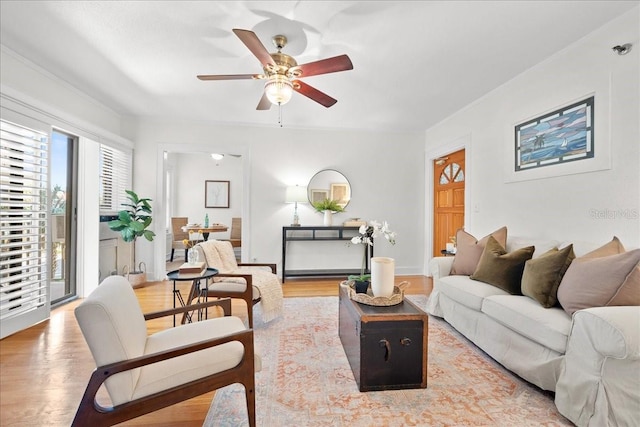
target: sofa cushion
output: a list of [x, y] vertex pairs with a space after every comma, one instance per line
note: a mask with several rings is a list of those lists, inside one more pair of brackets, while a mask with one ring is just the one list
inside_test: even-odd
[[482, 312], [512, 330], [546, 347], [563, 354], [565, 353], [567, 340], [571, 326], [571, 317], [561, 308], [555, 308], [545, 309], [532, 299], [526, 296], [504, 295], [496, 295], [485, 298], [482, 307]]
[[547, 308], [552, 307], [557, 304], [557, 291], [560, 284], [561, 280], [570, 264], [575, 257], [572, 244], [560, 250], [555, 248], [548, 251], [536, 258], [526, 261], [521, 282], [521, 290], [523, 295], [530, 297], [539, 302], [543, 307]]
[[519, 249], [530, 246], [534, 246], [535, 250], [532, 258], [536, 258], [554, 248], [559, 248], [560, 242], [556, 240], [546, 239], [539, 239], [516, 236], [510, 236], [507, 241], [507, 245], [504, 247], [507, 252], [512, 252]]
[[[567, 313], [572, 314], [577, 310], [586, 308], [606, 306], [612, 303], [630, 305], [640, 305], [638, 301], [633, 301], [633, 296], [638, 295], [638, 291], [633, 291], [634, 287], [638, 286], [637, 274], [634, 270], [640, 262], [640, 248], [624, 253], [595, 258], [576, 258], [569, 267], [558, 289], [558, 300]], [[624, 295], [631, 295], [632, 301], [626, 301]]]
[[581, 256], [581, 258], [597, 258], [612, 255], [623, 253], [625, 252], [625, 248], [620, 241], [615, 235], [611, 241], [596, 249]]
[[481, 282], [471, 280], [468, 276], [446, 276], [436, 282], [436, 288], [441, 292], [456, 302], [476, 311], [480, 312], [484, 298], [493, 295], [509, 295], [505, 291], [494, 286]]
[[512, 294], [517, 295], [521, 295], [521, 280], [525, 262], [531, 258], [535, 249], [533, 246], [522, 248], [508, 254], [503, 246], [490, 235], [487, 243], [477, 267], [475, 271], [469, 278], [481, 281], [498, 287]]
[[475, 271], [489, 237], [492, 236], [504, 247], [506, 246], [507, 234], [507, 228], [503, 227], [488, 235], [479, 240], [462, 229], [458, 230], [456, 234], [456, 253], [451, 270], [451, 275], [471, 275]]

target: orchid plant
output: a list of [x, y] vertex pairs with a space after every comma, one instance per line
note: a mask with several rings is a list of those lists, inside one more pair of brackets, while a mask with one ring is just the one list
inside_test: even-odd
[[366, 281], [370, 279], [371, 275], [365, 273], [368, 251], [369, 253], [369, 247], [373, 246], [374, 239], [383, 236], [390, 244], [395, 245], [395, 241], [396, 233], [390, 230], [388, 224], [385, 220], [381, 223], [374, 220], [369, 222], [369, 224], [360, 226], [359, 230], [359, 235], [352, 238], [351, 241], [352, 244], [363, 244], [364, 248], [363, 259], [361, 267], [361, 273], [359, 276], [353, 275], [348, 277], [349, 280], [358, 281]]

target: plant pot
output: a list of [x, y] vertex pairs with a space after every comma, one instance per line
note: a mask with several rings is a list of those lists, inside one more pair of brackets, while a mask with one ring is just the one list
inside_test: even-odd
[[370, 283], [369, 281], [354, 281], [354, 285], [356, 293], [367, 293]]
[[132, 286], [141, 285], [147, 281], [146, 266], [145, 262], [140, 262], [138, 266], [138, 271], [129, 271], [127, 266], [125, 266], [124, 271], [124, 275]]

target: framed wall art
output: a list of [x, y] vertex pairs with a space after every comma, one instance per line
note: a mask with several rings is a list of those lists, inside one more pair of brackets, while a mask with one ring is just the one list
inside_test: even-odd
[[314, 204], [318, 202], [321, 202], [327, 199], [329, 199], [329, 190], [325, 189], [312, 189], [310, 190], [311, 198], [311, 203]]
[[344, 208], [350, 199], [350, 188], [348, 183], [331, 183], [331, 200], [335, 200], [338, 204]]
[[515, 126], [515, 168], [516, 172], [547, 166], [556, 165], [579, 160], [593, 158], [595, 153], [594, 122], [594, 95], [587, 98], [526, 121]]
[[230, 181], [225, 181], [205, 180], [205, 208], [229, 208], [229, 197]]

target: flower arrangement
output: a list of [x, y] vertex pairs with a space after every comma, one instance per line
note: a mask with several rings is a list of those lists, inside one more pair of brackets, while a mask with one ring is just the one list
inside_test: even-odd
[[363, 259], [361, 269], [361, 273], [359, 276], [353, 275], [348, 277], [349, 280], [358, 281], [368, 281], [372, 275], [368, 274], [365, 274], [366, 263], [370, 245], [373, 246], [374, 239], [383, 236], [390, 244], [395, 245], [395, 241], [396, 233], [390, 230], [387, 221], [380, 223], [374, 220], [369, 222], [369, 224], [360, 226], [359, 230], [359, 236], [356, 236], [351, 239], [351, 244], [363, 244], [364, 248]]
[[[187, 251], [185, 258], [190, 263], [194, 263], [198, 261], [198, 256], [197, 252], [192, 248], [200, 241], [191, 237], [196, 232], [190, 229], [189, 234], [189, 239], [183, 239], [182, 243], [185, 247]], [[203, 230], [198, 230], [197, 232], [202, 236]]]

